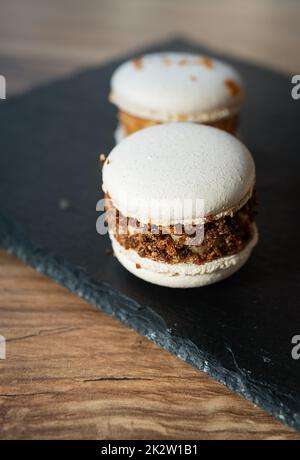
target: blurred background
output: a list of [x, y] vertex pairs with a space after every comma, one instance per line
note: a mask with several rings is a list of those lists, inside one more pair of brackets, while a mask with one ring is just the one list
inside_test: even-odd
[[91, 0], [0, 0], [0, 73], [7, 78], [7, 96], [20, 92], [47, 81], [73, 72], [83, 67], [98, 64], [102, 61], [116, 57], [141, 46], [177, 35], [181, 35], [224, 52], [280, 70], [287, 73], [300, 73], [300, 2], [295, 0]]

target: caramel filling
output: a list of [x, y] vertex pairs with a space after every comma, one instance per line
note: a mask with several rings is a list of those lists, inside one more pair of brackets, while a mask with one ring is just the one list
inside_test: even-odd
[[[128, 112], [119, 111], [118, 117], [122, 128], [125, 134], [129, 135], [137, 131], [150, 126], [156, 125], [161, 123], [160, 121], [141, 118], [132, 115], [127, 113]], [[225, 131], [231, 134], [235, 133], [238, 127], [239, 121], [239, 115], [237, 114], [219, 120], [214, 122], [202, 123], [207, 125], [212, 126]], [[181, 121], [185, 121], [186, 119], [183, 115]]]

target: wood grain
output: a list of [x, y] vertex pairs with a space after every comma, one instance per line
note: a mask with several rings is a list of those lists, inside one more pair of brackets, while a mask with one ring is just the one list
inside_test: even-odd
[[100, 439], [150, 439], [296, 439], [300, 437], [249, 403], [208, 378], [204, 373], [199, 372], [94, 308], [8, 254], [0, 252], [0, 283], [1, 333], [7, 339], [7, 359], [0, 361], [0, 438], [5, 439], [52, 439]]
[[[102, 313], [7, 254], [0, 251], [0, 333], [7, 338], [7, 359], [0, 361], [0, 439], [70, 438], [111, 439], [164, 439], [300, 439], [298, 435], [243, 399], [231, 393], [223, 387]], [[259, 0], [244, 2], [237, 0], [200, 1], [192, 0], [114, 0], [85, 2], [78, 0], [0, 0], [0, 71], [7, 79], [8, 97], [40, 84], [146, 44], [180, 33], [225, 52], [288, 72], [299, 73], [300, 59], [298, 47], [300, 32], [299, 26], [300, 4], [293, 1]]]

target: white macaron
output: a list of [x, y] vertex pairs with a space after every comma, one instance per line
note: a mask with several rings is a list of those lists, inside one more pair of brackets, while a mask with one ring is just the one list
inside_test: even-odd
[[[147, 281], [170, 287], [193, 287], [206, 285], [224, 279], [240, 268], [249, 256], [257, 240], [257, 233], [252, 214], [252, 204], [255, 181], [255, 166], [251, 155], [245, 146], [234, 137], [223, 131], [207, 126], [190, 123], [179, 123], [175, 122], [155, 126], [142, 130], [128, 137], [113, 149], [103, 165], [103, 188], [110, 206], [120, 216], [128, 218], [138, 226], [124, 235], [113, 226], [109, 228], [115, 254], [121, 263], [132, 273]], [[204, 229], [204, 239], [190, 245], [190, 239], [176, 235], [174, 228], [180, 224], [184, 229], [192, 225], [194, 229]], [[140, 228], [152, 232], [152, 227], [168, 235], [140, 235]], [[227, 236], [224, 241], [218, 233], [219, 229]], [[221, 238], [220, 248], [216, 246]], [[234, 226], [230, 220], [234, 218]]]
[[244, 98], [244, 85], [240, 74], [230, 65], [222, 61], [202, 55], [178, 52], [166, 52], [145, 55], [139, 58], [128, 61], [119, 66], [112, 75], [110, 99], [119, 109], [119, 117], [123, 135], [130, 134], [135, 131], [153, 124], [174, 121], [189, 121], [207, 124], [220, 128], [232, 133], [237, 129], [238, 118]]

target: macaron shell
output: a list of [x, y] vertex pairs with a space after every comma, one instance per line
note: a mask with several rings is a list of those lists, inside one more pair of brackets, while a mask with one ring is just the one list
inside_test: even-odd
[[114, 137], [115, 141], [116, 144], [120, 143], [126, 136], [122, 127], [119, 123], [114, 133]]
[[240, 110], [244, 97], [244, 86], [241, 76], [233, 67], [219, 60], [188, 53], [176, 53], [171, 52], [146, 55], [138, 59], [126, 62], [116, 69], [112, 77], [110, 100], [122, 110], [136, 116], [149, 119], [163, 121], [192, 121], [205, 122], [214, 121], [235, 114]]
[[119, 244], [112, 234], [110, 236], [114, 252], [119, 261], [129, 272], [145, 281], [165, 287], [178, 288], [189, 288], [200, 287], [215, 283], [223, 280], [235, 273], [245, 264], [251, 254], [253, 248], [256, 244], [258, 239], [257, 228], [253, 226], [254, 231], [253, 237], [244, 250], [232, 256], [224, 257], [202, 265], [190, 264], [178, 264], [182, 266], [186, 266], [185, 270], [177, 264], [164, 264], [146, 258], [142, 258], [133, 250], [127, 250]]
[[[211, 216], [217, 218], [231, 214], [250, 198], [255, 180], [255, 168], [253, 160], [247, 148], [232, 135], [211, 127], [190, 123], [169, 123], [146, 128], [135, 133], [125, 139], [113, 149], [103, 167], [103, 190], [109, 194], [115, 207], [125, 216], [133, 217], [144, 223], [151, 222], [158, 225], [164, 225], [180, 223], [189, 224], [196, 224]], [[200, 211], [195, 207], [184, 207], [185, 202], [197, 203], [203, 199], [204, 209]]]

